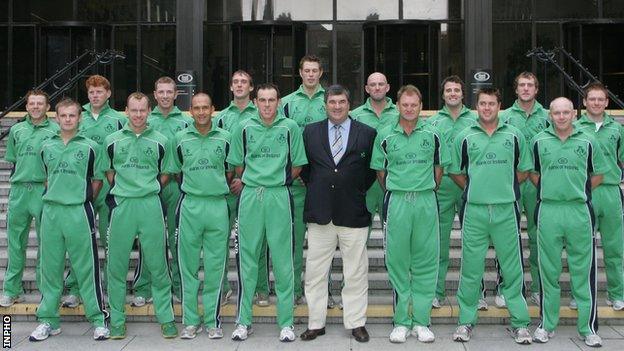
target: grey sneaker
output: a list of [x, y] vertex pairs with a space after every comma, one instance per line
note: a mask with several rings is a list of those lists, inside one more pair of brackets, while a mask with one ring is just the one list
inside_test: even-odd
[[505, 299], [504, 295], [496, 295], [495, 299], [495, 303], [498, 308], [507, 308]]
[[590, 334], [583, 337], [582, 337], [586, 345], [590, 347], [601, 347], [602, 345], [602, 340], [600, 336], [596, 334]]
[[257, 293], [255, 297], [255, 305], [259, 306], [260, 307], [265, 307], [269, 306], [269, 297], [267, 294], [261, 293]]
[[298, 305], [302, 305], [306, 304], [306, 300], [304, 296], [298, 296], [300, 297], [296, 298], [295, 302], [295, 306]]
[[182, 339], [193, 339], [198, 335], [196, 334], [202, 331], [202, 326], [200, 325], [189, 325], [184, 327], [180, 335], [181, 340]]
[[291, 342], [295, 340], [296, 336], [294, 332], [294, 328], [295, 327], [291, 326], [289, 327], [285, 327], [281, 329], [279, 339], [282, 342]]
[[335, 308], [337, 304], [331, 295], [328, 296], [327, 305], [327, 309], [331, 309]]
[[453, 335], [453, 340], [457, 342], [467, 342], [470, 340], [472, 333], [472, 326], [468, 325], [459, 325]]
[[209, 339], [219, 339], [223, 338], [223, 332], [222, 328], [210, 328], [207, 330]]
[[101, 341], [104, 340], [109, 339], [110, 335], [110, 330], [106, 327], [97, 327], [94, 329], [93, 338], [95, 340]]
[[619, 311], [624, 310], [624, 301], [622, 300], [616, 300], [612, 301], [608, 299], [607, 298], [606, 303], [607, 305], [612, 307], [614, 309], [612, 310]]
[[230, 289], [221, 295], [221, 306], [224, 306], [228, 304], [233, 293], [231, 289]]
[[3, 294], [0, 298], [0, 306], [3, 307], [9, 307], [16, 303], [22, 302], [24, 301], [24, 297], [23, 296], [19, 296], [13, 297], [6, 295]]
[[61, 333], [61, 328], [56, 329], [52, 329], [52, 328], [49, 323], [42, 323], [37, 326], [37, 327], [30, 335], [29, 340], [33, 342], [40, 341], [44, 340], [51, 336], [57, 335]]
[[577, 310], [578, 308], [577, 303], [575, 299], [571, 299], [569, 303], [569, 308], [573, 310]]
[[489, 310], [488, 309], [488, 305], [485, 299], [484, 298], [480, 298], [478, 302], [478, 310], [485, 311]]
[[76, 295], [70, 294], [65, 297], [62, 303], [62, 307], [71, 308], [75, 308], [79, 306], [81, 302], [80, 298]]
[[146, 303], [150, 303], [154, 300], [151, 298], [146, 299], [145, 297], [136, 295], [137, 296], [134, 296], [131, 302], [131, 306], [136, 307], [141, 307], [146, 305]]
[[432, 308], [438, 309], [441, 308], [441, 301], [436, 297], [435, 296], [432, 302]]
[[237, 341], [243, 341], [247, 339], [249, 335], [253, 334], [253, 329], [250, 327], [244, 325], [238, 324], [232, 334], [232, 340]]
[[514, 341], [518, 344], [531, 344], [532, 340], [532, 337], [528, 328], [517, 328], [513, 330], [512, 331], [512, 335], [514, 339]]
[[547, 343], [551, 337], [552, 338], [554, 336], [554, 332], [550, 332], [542, 328], [538, 327], [535, 331], [533, 335], [533, 341], [537, 342], [538, 343]]

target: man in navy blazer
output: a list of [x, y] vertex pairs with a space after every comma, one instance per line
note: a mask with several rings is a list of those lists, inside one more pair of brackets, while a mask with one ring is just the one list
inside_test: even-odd
[[350, 330], [357, 341], [366, 342], [370, 338], [365, 328], [368, 285], [368, 259], [366, 245], [371, 217], [366, 207], [366, 192], [375, 180], [375, 172], [369, 168], [376, 130], [349, 118], [350, 99], [348, 90], [337, 84], [325, 89], [325, 100], [328, 119], [307, 125], [303, 135], [306, 153], [309, 163], [303, 170], [301, 176], [307, 187], [304, 211], [304, 220], [308, 226], [308, 246], [305, 279], [305, 291], [309, 312], [308, 328], [301, 336], [301, 340], [311, 340], [325, 333], [328, 294], [327, 285], [329, 272], [336, 246], [342, 251], [344, 283], [341, 296], [344, 308], [343, 318], [345, 327]]

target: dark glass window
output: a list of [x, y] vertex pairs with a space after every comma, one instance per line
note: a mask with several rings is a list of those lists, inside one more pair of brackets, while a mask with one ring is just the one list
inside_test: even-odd
[[[330, 24], [315, 24], [307, 26], [307, 53], [313, 54], [319, 57], [321, 60], [323, 68], [323, 75], [321, 78], [321, 84], [325, 87], [332, 84], [332, 73], [334, 68], [332, 62], [332, 30], [333, 26]], [[301, 83], [301, 78], [297, 76], [296, 83], [297, 88]]]
[[114, 22], [118, 23], [123, 22], [137, 21], [137, 0], [109, 0], [105, 1], [97, 0], [77, 0], [77, 20], [81, 21], [102, 22]]
[[206, 21], [220, 21], [224, 20], [224, 2], [229, 3], [233, 1], [221, 0], [206, 0], [207, 7], [206, 12]]
[[462, 10], [462, 0], [403, 0], [403, 19], [460, 19]]
[[[203, 47], [204, 51], [203, 70], [203, 82], [204, 90], [213, 97], [213, 105], [219, 110], [228, 106], [230, 98], [229, 83], [229, 47], [228, 45], [229, 31], [228, 27], [224, 25], [204, 25], [204, 40]], [[233, 67], [234, 71], [239, 68]]]
[[148, 22], [175, 22], [176, 12], [176, 0], [141, 0], [141, 20]]
[[532, 16], [532, 10], [531, 1], [523, 0], [496, 0], [492, 2], [492, 15], [494, 20], [529, 20]]
[[12, 72], [13, 80], [11, 84], [13, 91], [10, 101], [16, 101], [29, 90], [36, 85], [35, 78], [36, 67], [35, 66], [36, 48], [35, 31], [34, 27], [13, 27], [13, 34], [14, 38], [13, 43], [13, 59]]
[[10, 0], [3, 0], [5, 1], [0, 1], [0, 22], [8, 22], [8, 9], [9, 1], [12, 1]]
[[[562, 87], [562, 79], [560, 73], [550, 63], [546, 63], [536, 60], [536, 68], [534, 73], [536, 74], [540, 83], [538, 95], [538, 100], [548, 108], [547, 104], [553, 99], [563, 94]], [[561, 40], [560, 25], [556, 23], [540, 24], [539, 22], [536, 26], [536, 46], [541, 47], [548, 51], [561, 46]], [[560, 65], [562, 62], [558, 56], [555, 58]]]
[[132, 92], [139, 89], [139, 85], [137, 81], [138, 77], [137, 60], [137, 26], [116, 26], [113, 33], [114, 37], [114, 49], [123, 52], [126, 56], [125, 60], [116, 60], [113, 66], [113, 74], [112, 85], [113, 93], [111, 98], [114, 106], [117, 110], [121, 110], [125, 109], [127, 96]]
[[361, 64], [362, 60], [362, 25], [339, 25], [336, 27], [337, 33], [337, 44], [340, 49], [337, 53], [337, 66], [338, 82], [347, 88], [351, 92], [352, 109], [360, 105], [363, 101], [363, 93], [362, 68]]
[[603, 16], [607, 18], [620, 18], [618, 19], [624, 18], [624, 2], [621, 0], [603, 0]]
[[[462, 28], [461, 24], [441, 24], [440, 41], [439, 40], [440, 50], [440, 81], [446, 77], [452, 75], [464, 76], [464, 46]], [[439, 92], [432, 92], [433, 94], [437, 94], [438, 107], [441, 107], [441, 100]]]
[[25, 1], [13, 0], [14, 16], [14, 21], [19, 22], [39, 22], [62, 21], [68, 21], [75, 20], [73, 10], [74, 12], [74, 0], [35, 1]]
[[174, 79], [176, 64], [176, 30], [174, 25], [153, 25], [141, 26], [141, 91], [147, 94], [150, 98], [154, 97], [150, 93], [154, 91], [154, 82], [159, 78], [163, 76], [168, 76]]
[[531, 24], [521, 24], [493, 24], [493, 62], [494, 84], [496, 88], [500, 89], [503, 96], [503, 107], [510, 106], [516, 98], [513, 86], [515, 76], [523, 71], [531, 71], [532, 67], [532, 60], [525, 55], [532, 48], [531, 35]]
[[8, 35], [8, 28], [5, 26], [0, 26], [0, 110], [4, 110], [4, 107], [8, 106], [12, 103], [10, 97], [10, 90], [8, 78], [9, 60]]
[[598, 1], [592, 0], [593, 1], [583, 0], [557, 0], [541, 1], [537, 0], [535, 3], [535, 17], [541, 19], [570, 18], [594, 18], [598, 16]]

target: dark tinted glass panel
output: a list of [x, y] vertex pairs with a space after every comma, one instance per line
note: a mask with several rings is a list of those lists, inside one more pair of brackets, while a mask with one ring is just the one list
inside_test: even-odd
[[523, 71], [530, 71], [532, 68], [532, 60], [525, 55], [532, 48], [531, 39], [531, 24], [493, 24], [493, 64], [494, 86], [501, 90], [503, 97], [503, 108], [512, 104], [516, 97], [513, 87], [513, 82], [516, 75]]
[[[463, 35], [460, 24], [441, 24], [440, 41], [439, 40], [440, 50], [440, 81], [446, 77], [452, 75], [464, 76], [464, 64]], [[438, 102], [438, 106], [440, 106], [441, 99], [438, 91], [432, 92], [432, 94], [437, 94], [433, 100]]]
[[514, 19], [515, 20], [525, 20], [530, 19], [532, 14], [531, 1], [523, 0], [496, 0], [492, 2], [492, 15], [494, 20]]
[[11, 104], [10, 99], [9, 85], [8, 78], [8, 67], [9, 61], [8, 40], [7, 38], [8, 34], [8, 30], [6, 26], [0, 26], [0, 110], [2, 110], [7, 106]]
[[603, 0], [603, 16], [609, 18], [620, 18], [618, 19], [624, 18], [624, 1], [620, 0]]
[[176, 63], [176, 40], [175, 26], [169, 25], [161, 26], [142, 26], [141, 31], [142, 59], [141, 57], [141, 90], [145, 93], [149, 93], [154, 91], [154, 82], [159, 78], [163, 76], [168, 76], [174, 79]]
[[234, 70], [243, 69], [247, 71], [253, 78], [256, 85], [267, 82], [269, 73], [269, 65], [268, 61], [270, 56], [270, 27], [263, 28], [259, 27], [249, 27], [241, 29], [240, 46], [239, 45], [240, 58], [238, 63], [238, 67], [233, 67]]
[[[136, 21], [137, 17], [137, 0], [109, 0], [105, 1], [97, 0], [77, 0], [77, 20], [82, 21], [105, 22], [121, 22]], [[152, 4], [155, 0], [151, 0]]]
[[8, 5], [10, 0], [3, 0], [5, 1], [0, 1], [0, 22], [4, 22], [8, 21]]
[[69, 21], [74, 20], [74, 13], [73, 0], [38, 1], [25, 1], [13, 0], [14, 14], [14, 20], [20, 22], [38, 22], [61, 21]]
[[113, 65], [113, 71], [114, 71], [112, 84], [113, 94], [112, 98], [114, 107], [119, 110], [125, 109], [127, 95], [132, 92], [138, 90], [139, 86], [137, 82], [137, 43], [136, 34], [137, 36], [136, 26], [120, 26], [114, 28], [114, 49], [122, 52], [126, 55], [126, 60], [117, 60]]
[[14, 27], [13, 54], [12, 60], [13, 60], [12, 72], [13, 80], [11, 83], [13, 90], [11, 100], [15, 101], [25, 94], [27, 91], [36, 85], [35, 78], [36, 69], [35, 64], [36, 49], [35, 32], [33, 27]]
[[273, 40], [273, 48], [272, 52], [273, 68], [273, 81], [280, 89], [280, 91], [292, 91], [294, 88], [294, 83], [298, 75], [293, 63], [294, 57], [294, 46], [293, 35], [291, 26], [284, 27], [277, 27], [274, 29]]
[[149, 22], [175, 22], [176, 10], [176, 0], [141, 0], [141, 20]]
[[[332, 24], [322, 24], [320, 25], [309, 25], [307, 32], [308, 53], [318, 56], [321, 60], [323, 68], [323, 75], [321, 78], [321, 84], [325, 87], [332, 83], [332, 73], [334, 68], [332, 64]], [[301, 83], [301, 79], [299, 77], [296, 84], [297, 88]]]
[[224, 19], [224, 2], [231, 2], [226, 0], [206, 0], [207, 7], [206, 12], [206, 21], [220, 21]]
[[339, 49], [337, 53], [337, 61], [338, 65], [337, 69], [338, 79], [338, 83], [343, 85], [351, 92], [352, 104], [352, 109], [359, 105], [363, 102], [363, 94], [362, 69], [361, 63], [362, 59], [361, 55], [362, 49], [362, 29], [361, 25], [337, 25], [337, 44]]
[[229, 30], [227, 26], [219, 25], [204, 25], [204, 61], [203, 68], [204, 90], [213, 97], [213, 103], [218, 110], [225, 108], [229, 103], [230, 98], [229, 87], [229, 48], [228, 44]]
[[[602, 80], [607, 86], [611, 90], [622, 100], [624, 100], [624, 61], [622, 58], [622, 51], [621, 47], [624, 36], [624, 24], [614, 24], [610, 25], [604, 25], [602, 32], [602, 46], [603, 50], [602, 55], [602, 60], [603, 64], [602, 71]], [[611, 104], [610, 108], [623, 108], [621, 107], [616, 107], [616, 104]]]
[[462, 0], [403, 0], [403, 19], [461, 19]]
[[[536, 74], [540, 83], [538, 95], [538, 100], [543, 104], [548, 104], [554, 98], [563, 95], [562, 84], [562, 79], [560, 73], [549, 63], [545, 63], [537, 60], [536, 69]], [[561, 45], [560, 24], [536, 24], [537, 46], [542, 47], [548, 51]], [[558, 63], [562, 63], [559, 57], [555, 57]]]
[[578, 0], [561, 0], [539, 1], [535, 1], [535, 12], [536, 18], [543, 19], [566, 18], [593, 18], [598, 16], [598, 1]]

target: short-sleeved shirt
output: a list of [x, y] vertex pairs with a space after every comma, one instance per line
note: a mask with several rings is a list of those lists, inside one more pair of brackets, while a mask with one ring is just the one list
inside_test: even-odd
[[562, 141], [551, 126], [534, 137], [532, 144], [532, 148], [534, 167], [534, 172], [541, 174], [538, 186], [538, 201], [586, 202], [591, 199], [591, 175], [606, 174], [609, 170], [598, 142], [593, 136], [583, 132], [575, 126], [573, 132], [566, 140]]
[[512, 106], [500, 113], [499, 117], [504, 123], [508, 123], [519, 129], [524, 135], [528, 143], [530, 143], [533, 137], [550, 126], [550, 121], [548, 112], [539, 102], [535, 101], [532, 111], [528, 114], [521, 108], [517, 100], [516, 100]]
[[302, 84], [296, 91], [281, 99], [281, 110], [286, 117], [294, 120], [301, 130], [307, 125], [327, 118], [324, 99], [325, 90], [319, 85], [317, 91], [310, 98], [306, 93]]
[[40, 156], [41, 146], [43, 142], [56, 135], [60, 129], [57, 123], [47, 118], [37, 125], [33, 125], [31, 117], [27, 115], [24, 121], [18, 123], [12, 126], [9, 133], [6, 144], [5, 160], [13, 164], [10, 180], [12, 184], [29, 182], [42, 183], [46, 180], [46, 176], [43, 164]]
[[[454, 147], [455, 138], [459, 132], [470, 126], [474, 125], [477, 121], [478, 117], [476, 113], [465, 106], [462, 107], [457, 118], [453, 119], [447, 106], [446, 105], [434, 115], [427, 119], [426, 122], [430, 124], [435, 128], [436, 128], [448, 150], [451, 151]], [[447, 174], [449, 170], [445, 169], [443, 173]]]
[[605, 113], [603, 117], [603, 123], [597, 130], [596, 123], [585, 114], [582, 115], [580, 119], [575, 122], [576, 126], [582, 131], [593, 136], [600, 143], [609, 171], [604, 174], [604, 178], [602, 184], [609, 185], [619, 185], [622, 177], [622, 171], [619, 164], [624, 161], [624, 128], [621, 124]]
[[241, 111], [236, 104], [232, 101], [229, 106], [221, 111], [214, 117], [213, 122], [213, 128], [221, 128], [231, 133], [234, 129], [235, 125], [244, 120], [252, 117], [257, 111], [256, 106], [250, 101], [246, 107]]
[[169, 169], [170, 155], [167, 149], [168, 141], [166, 137], [149, 126], [138, 136], [127, 124], [123, 129], [108, 136], [105, 142], [105, 162], [107, 170], [115, 171], [114, 180], [110, 193], [116, 196], [134, 198], [157, 194], [162, 190], [158, 177], [165, 170]]
[[467, 203], [487, 205], [511, 203], [520, 199], [520, 192], [516, 171], [524, 172], [531, 170], [532, 165], [530, 153], [524, 135], [514, 126], [504, 123], [499, 119], [497, 127], [491, 137], [478, 123], [465, 129], [457, 135], [452, 156], [453, 161], [449, 170], [448, 174], [465, 174], [467, 178], [466, 186], [463, 197]]
[[170, 173], [181, 173], [181, 181], [180, 185], [182, 193], [198, 196], [215, 196], [229, 194], [229, 189], [225, 173], [230, 170], [226, 161], [230, 148], [230, 133], [223, 129], [215, 127], [206, 135], [199, 133], [193, 123], [187, 128], [177, 133], [173, 140], [172, 160]]
[[306, 165], [307, 161], [303, 144], [301, 131], [293, 120], [289, 119], [278, 113], [272, 124], [268, 126], [263, 123], [257, 112], [253, 117], [238, 124], [232, 134], [231, 150], [227, 158], [227, 162], [236, 167], [245, 166], [241, 179], [245, 185], [255, 187], [278, 187], [292, 184], [291, 168]]
[[165, 136], [166, 138], [171, 140], [178, 132], [186, 128], [193, 123], [193, 119], [190, 117], [182, 113], [175, 105], [166, 118], [161, 112], [157, 105], [152, 111], [148, 117], [148, 123], [152, 128]]
[[396, 107], [391, 98], [386, 97], [386, 104], [380, 115], [378, 117], [372, 106], [370, 96], [364, 104], [351, 111], [350, 114], [351, 118], [379, 131], [388, 126], [394, 126], [398, 122], [399, 116], [399, 112]]
[[57, 135], [44, 142], [42, 146], [41, 155], [47, 175], [47, 187], [43, 198], [43, 202], [51, 202], [64, 205], [79, 205], [93, 200], [91, 180], [103, 180], [105, 168], [102, 157], [103, 149], [98, 143], [78, 133], [66, 145], [61, 137]]
[[103, 145], [105, 138], [109, 135], [123, 128], [123, 127], [127, 122], [127, 117], [125, 113], [119, 112], [111, 108], [107, 101], [98, 115], [97, 120], [93, 117], [91, 105], [87, 104], [83, 105], [82, 117], [79, 127], [80, 133], [101, 145]]
[[380, 130], [375, 140], [371, 162], [371, 168], [380, 171], [386, 171], [386, 188], [390, 191], [401, 191], [412, 192], [428, 190], [432, 190], [436, 187], [435, 176], [435, 167], [448, 165], [450, 161], [447, 150], [435, 128], [423, 121], [418, 120], [415, 128], [409, 136], [398, 122], [395, 126], [388, 126]]

